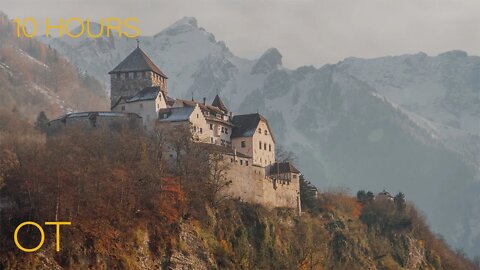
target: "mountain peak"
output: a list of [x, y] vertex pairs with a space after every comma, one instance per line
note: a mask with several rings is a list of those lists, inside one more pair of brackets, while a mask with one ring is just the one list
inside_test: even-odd
[[467, 52], [460, 50], [453, 50], [451, 51], [445, 52], [438, 55], [439, 57], [454, 58], [463, 58], [468, 56]]
[[251, 74], [266, 74], [282, 66], [282, 56], [278, 50], [278, 49], [274, 48], [270, 48], [258, 59], [256, 63], [253, 67], [251, 71]]
[[195, 29], [198, 29], [198, 24], [196, 18], [192, 17], [185, 17], [177, 21], [167, 28], [164, 32], [168, 35], [175, 35], [191, 31]]
[[193, 27], [198, 28], [198, 26], [197, 19], [194, 17], [189, 17], [187, 16], [175, 22], [172, 26], [175, 25], [189, 25]]

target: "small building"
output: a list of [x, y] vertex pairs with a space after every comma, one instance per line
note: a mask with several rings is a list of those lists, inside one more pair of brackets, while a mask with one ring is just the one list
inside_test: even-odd
[[382, 192], [378, 193], [376, 197], [374, 198], [377, 200], [385, 200], [394, 201], [394, 197], [387, 191], [384, 189]]
[[275, 163], [275, 139], [271, 129], [266, 118], [257, 113], [252, 114], [240, 115], [232, 117], [232, 123], [234, 127], [232, 135], [232, 147], [244, 154], [251, 156], [253, 159], [254, 164], [265, 167]]

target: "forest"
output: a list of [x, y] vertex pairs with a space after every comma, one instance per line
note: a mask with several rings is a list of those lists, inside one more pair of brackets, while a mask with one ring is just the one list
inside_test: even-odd
[[[367, 191], [359, 191], [356, 197], [341, 189], [319, 191], [306, 179], [301, 179], [302, 215], [291, 209], [269, 209], [222, 195], [222, 189], [230, 183], [223, 173], [229, 168], [221, 165], [220, 158], [212, 148], [192, 141], [183, 129], [166, 133], [159, 129], [149, 133], [129, 128], [122, 128], [114, 131], [100, 128], [88, 130], [71, 129], [54, 136], [46, 136], [43, 121], [32, 124], [17, 111], [1, 110], [0, 115], [0, 164], [1, 198], [0, 267], [6, 269], [24, 268], [49, 269], [180, 269], [184, 267], [198, 269], [478, 269], [478, 262], [472, 262], [460, 251], [452, 251], [439, 236], [431, 232], [422, 214], [406, 199], [408, 195], [399, 193], [393, 200], [383, 199]], [[62, 249], [55, 252], [54, 226], [45, 227], [46, 241], [44, 247], [35, 253], [24, 253], [15, 248], [12, 238], [14, 227], [27, 220], [42, 224], [46, 221], [68, 221], [73, 224], [62, 231]], [[19, 237], [26, 248], [34, 246], [40, 241], [31, 228], [22, 230]], [[175, 162], [166, 162], [165, 145], [177, 153]], [[289, 155], [283, 153], [283, 158], [293, 158]]]

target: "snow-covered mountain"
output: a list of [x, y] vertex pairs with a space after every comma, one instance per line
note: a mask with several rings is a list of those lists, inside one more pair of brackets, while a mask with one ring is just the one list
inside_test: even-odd
[[[480, 58], [456, 51], [433, 57], [423, 54], [367, 59], [349, 58], [337, 64], [317, 68], [305, 66], [292, 70], [282, 67], [282, 54], [274, 48], [268, 50], [256, 60], [250, 60], [235, 56], [224, 43], [217, 41], [213, 35], [197, 25], [195, 18], [183, 18], [154, 36], [142, 37], [140, 46], [169, 77], [169, 94], [174, 97], [190, 98], [192, 94], [198, 101], [205, 97], [211, 99], [218, 91], [233, 112], [244, 113], [258, 111], [268, 117], [278, 140], [283, 146], [299, 155], [299, 166], [309, 179], [321, 187], [344, 186], [355, 192], [359, 189], [401, 191], [426, 213], [434, 230], [443, 235], [454, 247], [463, 248], [471, 255], [478, 255], [480, 248], [480, 176], [479, 172], [480, 152]], [[96, 39], [78, 39], [58, 38], [42, 40], [58, 50], [80, 68], [108, 83], [107, 73], [136, 47], [135, 40], [112, 37]]]

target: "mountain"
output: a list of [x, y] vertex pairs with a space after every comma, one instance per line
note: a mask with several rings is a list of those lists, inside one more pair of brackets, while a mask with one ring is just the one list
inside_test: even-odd
[[[169, 94], [175, 97], [213, 98], [218, 91], [229, 108], [238, 113], [258, 111], [268, 118], [282, 147], [297, 154], [300, 168], [311, 181], [323, 188], [342, 186], [352, 190], [384, 188], [395, 192], [404, 191], [426, 215], [435, 232], [442, 234], [453, 247], [463, 249], [472, 256], [478, 255], [480, 248], [480, 188], [479, 165], [480, 141], [479, 94], [480, 84], [479, 75], [480, 59], [455, 50], [435, 57], [422, 54], [366, 59], [350, 58], [338, 63], [321, 67], [305, 66], [293, 70], [282, 67], [282, 55], [276, 48], [270, 48], [256, 60], [244, 59], [233, 54], [224, 43], [215, 39], [214, 35], [199, 27], [195, 18], [185, 17], [153, 36], [140, 37], [140, 46], [169, 77]], [[137, 42], [125, 38], [104, 37], [97, 39], [41, 38], [43, 42], [56, 49], [78, 67], [108, 84], [107, 72], [135, 48]]]
[[0, 13], [0, 106], [11, 110], [14, 108], [32, 121], [41, 110], [50, 116], [56, 116], [60, 114], [77, 110], [91, 109], [92, 110], [105, 109], [107, 98], [102, 84], [93, 77], [85, 73], [81, 73], [55, 50], [34, 39], [24, 38], [17, 38], [14, 27], [6, 15]]

